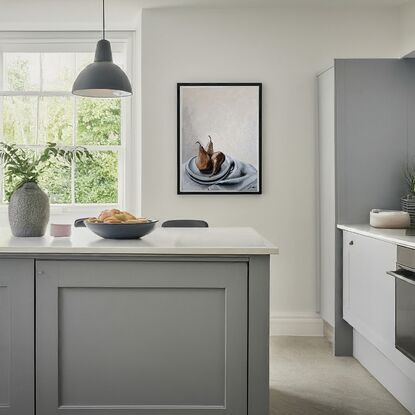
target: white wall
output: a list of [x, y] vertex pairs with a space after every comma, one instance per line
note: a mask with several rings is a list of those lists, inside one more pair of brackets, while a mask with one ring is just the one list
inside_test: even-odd
[[[400, 7], [400, 15], [401, 21], [400, 25], [401, 31], [401, 37], [400, 42], [401, 46], [400, 55], [404, 56], [414, 51], [415, 51], [415, 27], [414, 23], [415, 17], [415, 3], [409, 3]], [[411, 54], [413, 58], [415, 54]]]
[[[252, 226], [280, 248], [280, 255], [272, 259], [271, 301], [272, 327], [275, 333], [289, 320], [298, 321], [300, 330], [309, 317], [313, 317], [319, 307], [316, 244], [316, 98], [315, 77], [318, 72], [332, 64], [333, 58], [362, 57], [398, 57], [400, 46], [400, 9], [386, 8], [278, 8], [257, 9], [162, 9], [144, 10], [142, 18], [142, 131], [143, 138], [142, 193], [143, 214], [161, 218], [205, 218], [212, 226]], [[176, 82], [207, 82], [263, 82], [263, 196], [202, 196], [176, 195]]]

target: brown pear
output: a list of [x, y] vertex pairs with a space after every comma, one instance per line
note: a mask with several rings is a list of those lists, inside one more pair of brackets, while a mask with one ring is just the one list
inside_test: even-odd
[[208, 135], [209, 139], [209, 142], [207, 146], [206, 147], [206, 152], [210, 155], [208, 156], [212, 156], [214, 152], [213, 143], [210, 135]]
[[211, 171], [212, 169], [212, 163], [210, 155], [208, 154], [201, 144], [197, 141], [196, 143], [199, 144], [199, 150], [198, 155], [196, 161], [196, 165], [200, 172], [203, 173], [207, 173]]
[[219, 172], [222, 165], [225, 160], [225, 156], [224, 153], [220, 152], [215, 152], [211, 157], [212, 162], [213, 166], [213, 170], [211, 176], [213, 176], [217, 174]]

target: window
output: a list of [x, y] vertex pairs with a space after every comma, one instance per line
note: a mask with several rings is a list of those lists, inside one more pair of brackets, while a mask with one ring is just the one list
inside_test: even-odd
[[[81, 161], [74, 161], [71, 166], [54, 164], [47, 170], [40, 180], [40, 185], [49, 195], [51, 204], [62, 206], [86, 205], [124, 206], [125, 173], [131, 133], [131, 98], [115, 99], [101, 99], [76, 97], [71, 94], [72, 85], [77, 75], [85, 66], [93, 61], [96, 42], [99, 38], [99, 34], [57, 34], [47, 33], [34, 37], [24, 37], [0, 38], [0, 141], [11, 143], [34, 152], [41, 151], [46, 142], [54, 142], [69, 149], [78, 146], [85, 146], [93, 155], [93, 160]], [[129, 48], [129, 37], [119, 35], [112, 43], [114, 61], [126, 71], [131, 78]], [[2, 180], [3, 171], [0, 173], [1, 187], [0, 194], [2, 203], [5, 203], [12, 188]]]

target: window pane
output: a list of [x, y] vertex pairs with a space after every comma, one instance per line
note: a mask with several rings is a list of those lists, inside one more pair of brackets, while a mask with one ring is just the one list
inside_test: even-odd
[[71, 91], [75, 76], [75, 53], [42, 53], [42, 78], [43, 82], [42, 86], [44, 91]]
[[76, 163], [75, 192], [75, 203], [117, 203], [118, 199], [118, 153], [109, 151], [93, 152], [93, 160], [88, 160]]
[[15, 91], [31, 91], [40, 89], [40, 53], [4, 53], [3, 68], [3, 80], [4, 90]]
[[72, 143], [73, 127], [73, 97], [41, 97], [39, 100], [39, 143], [43, 144], [47, 142], [55, 142], [60, 144], [71, 145]]
[[121, 142], [120, 138], [121, 122], [121, 99], [115, 99], [79, 98], [77, 101], [77, 144], [86, 145], [119, 145]]
[[71, 203], [71, 166], [68, 164], [63, 162], [59, 162], [55, 160], [51, 164], [41, 175], [39, 179], [39, 185], [49, 196], [51, 204], [60, 204]]
[[3, 97], [2, 102], [3, 106], [2, 110], [3, 134], [3, 140], [8, 143], [23, 144], [34, 144], [36, 141], [36, 125], [37, 103], [37, 97], [30, 97]]
[[94, 53], [90, 52], [79, 52], [81, 53], [76, 53], [76, 77], [79, 73], [79, 72], [83, 70], [86, 66], [94, 61]]
[[[0, 141], [22, 145], [39, 145], [38, 152], [46, 142], [55, 142], [59, 145], [70, 146], [74, 145], [93, 146], [93, 160], [76, 161], [74, 167], [61, 162], [54, 161], [44, 170], [39, 178], [39, 185], [49, 194], [51, 204], [69, 204], [73, 202], [81, 204], [109, 204], [118, 202], [119, 176], [119, 152], [101, 146], [121, 146], [121, 99], [96, 99], [73, 97], [68, 94], [78, 73], [94, 60], [94, 52], [43, 52], [39, 53], [3, 52], [3, 59], [3, 91], [21, 91], [19, 96], [0, 96]], [[6, 200], [20, 180], [13, 175], [11, 184], [4, 178], [0, 184], [4, 188], [3, 199]], [[126, 62], [124, 53], [113, 53], [114, 62], [124, 68]], [[58, 92], [59, 96], [42, 96], [44, 91]], [[37, 96], [23, 96], [25, 92], [30, 92]]]

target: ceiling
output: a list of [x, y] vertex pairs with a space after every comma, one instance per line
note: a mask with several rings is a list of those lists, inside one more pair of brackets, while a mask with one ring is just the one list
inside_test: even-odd
[[[138, 5], [143, 8], [177, 7], [191, 6], [196, 7], [234, 7], [238, 6], [249, 7], [255, 7], [288, 6], [299, 7], [306, 6], [310, 7], [325, 6], [332, 6], [336, 7], [353, 6], [377, 7], [382, 6], [400, 6], [405, 4], [414, 2], [414, 0], [136, 0]], [[109, 2], [114, 0], [106, 0]], [[98, 0], [90, 0], [93, 1], [100, 1]]]
[[[43, 30], [101, 30], [101, 14], [102, 0], [0, 0], [0, 31]], [[136, 30], [139, 19], [139, 8], [192, 7], [213, 7], [217, 8], [242, 7], [270, 7], [274, 6], [293, 7], [321, 7], [325, 6], [340, 7], [396, 7], [410, 3], [415, 4], [415, 0], [106, 0], [106, 10], [108, 18], [108, 30]]]
[[[246, 7], [279, 6], [292, 6], [296, 7], [303, 6], [371, 6], [399, 6], [409, 3], [415, 3], [415, 0], [107, 0], [106, 5], [110, 8], [118, 8], [120, 5], [125, 6], [143, 8], [178, 7], [190, 6], [199, 7], [233, 7], [242, 6]], [[32, 0], [0, 0], [0, 7], [3, 9], [22, 7], [29, 7], [36, 4], [42, 8], [45, 4], [66, 6], [72, 2], [72, 0], [36, 0], [36, 2]], [[93, 5], [98, 7], [102, 2], [102, 0], [83, 0], [83, 3], [89, 7]], [[24, 8], [20, 10], [24, 13]]]

